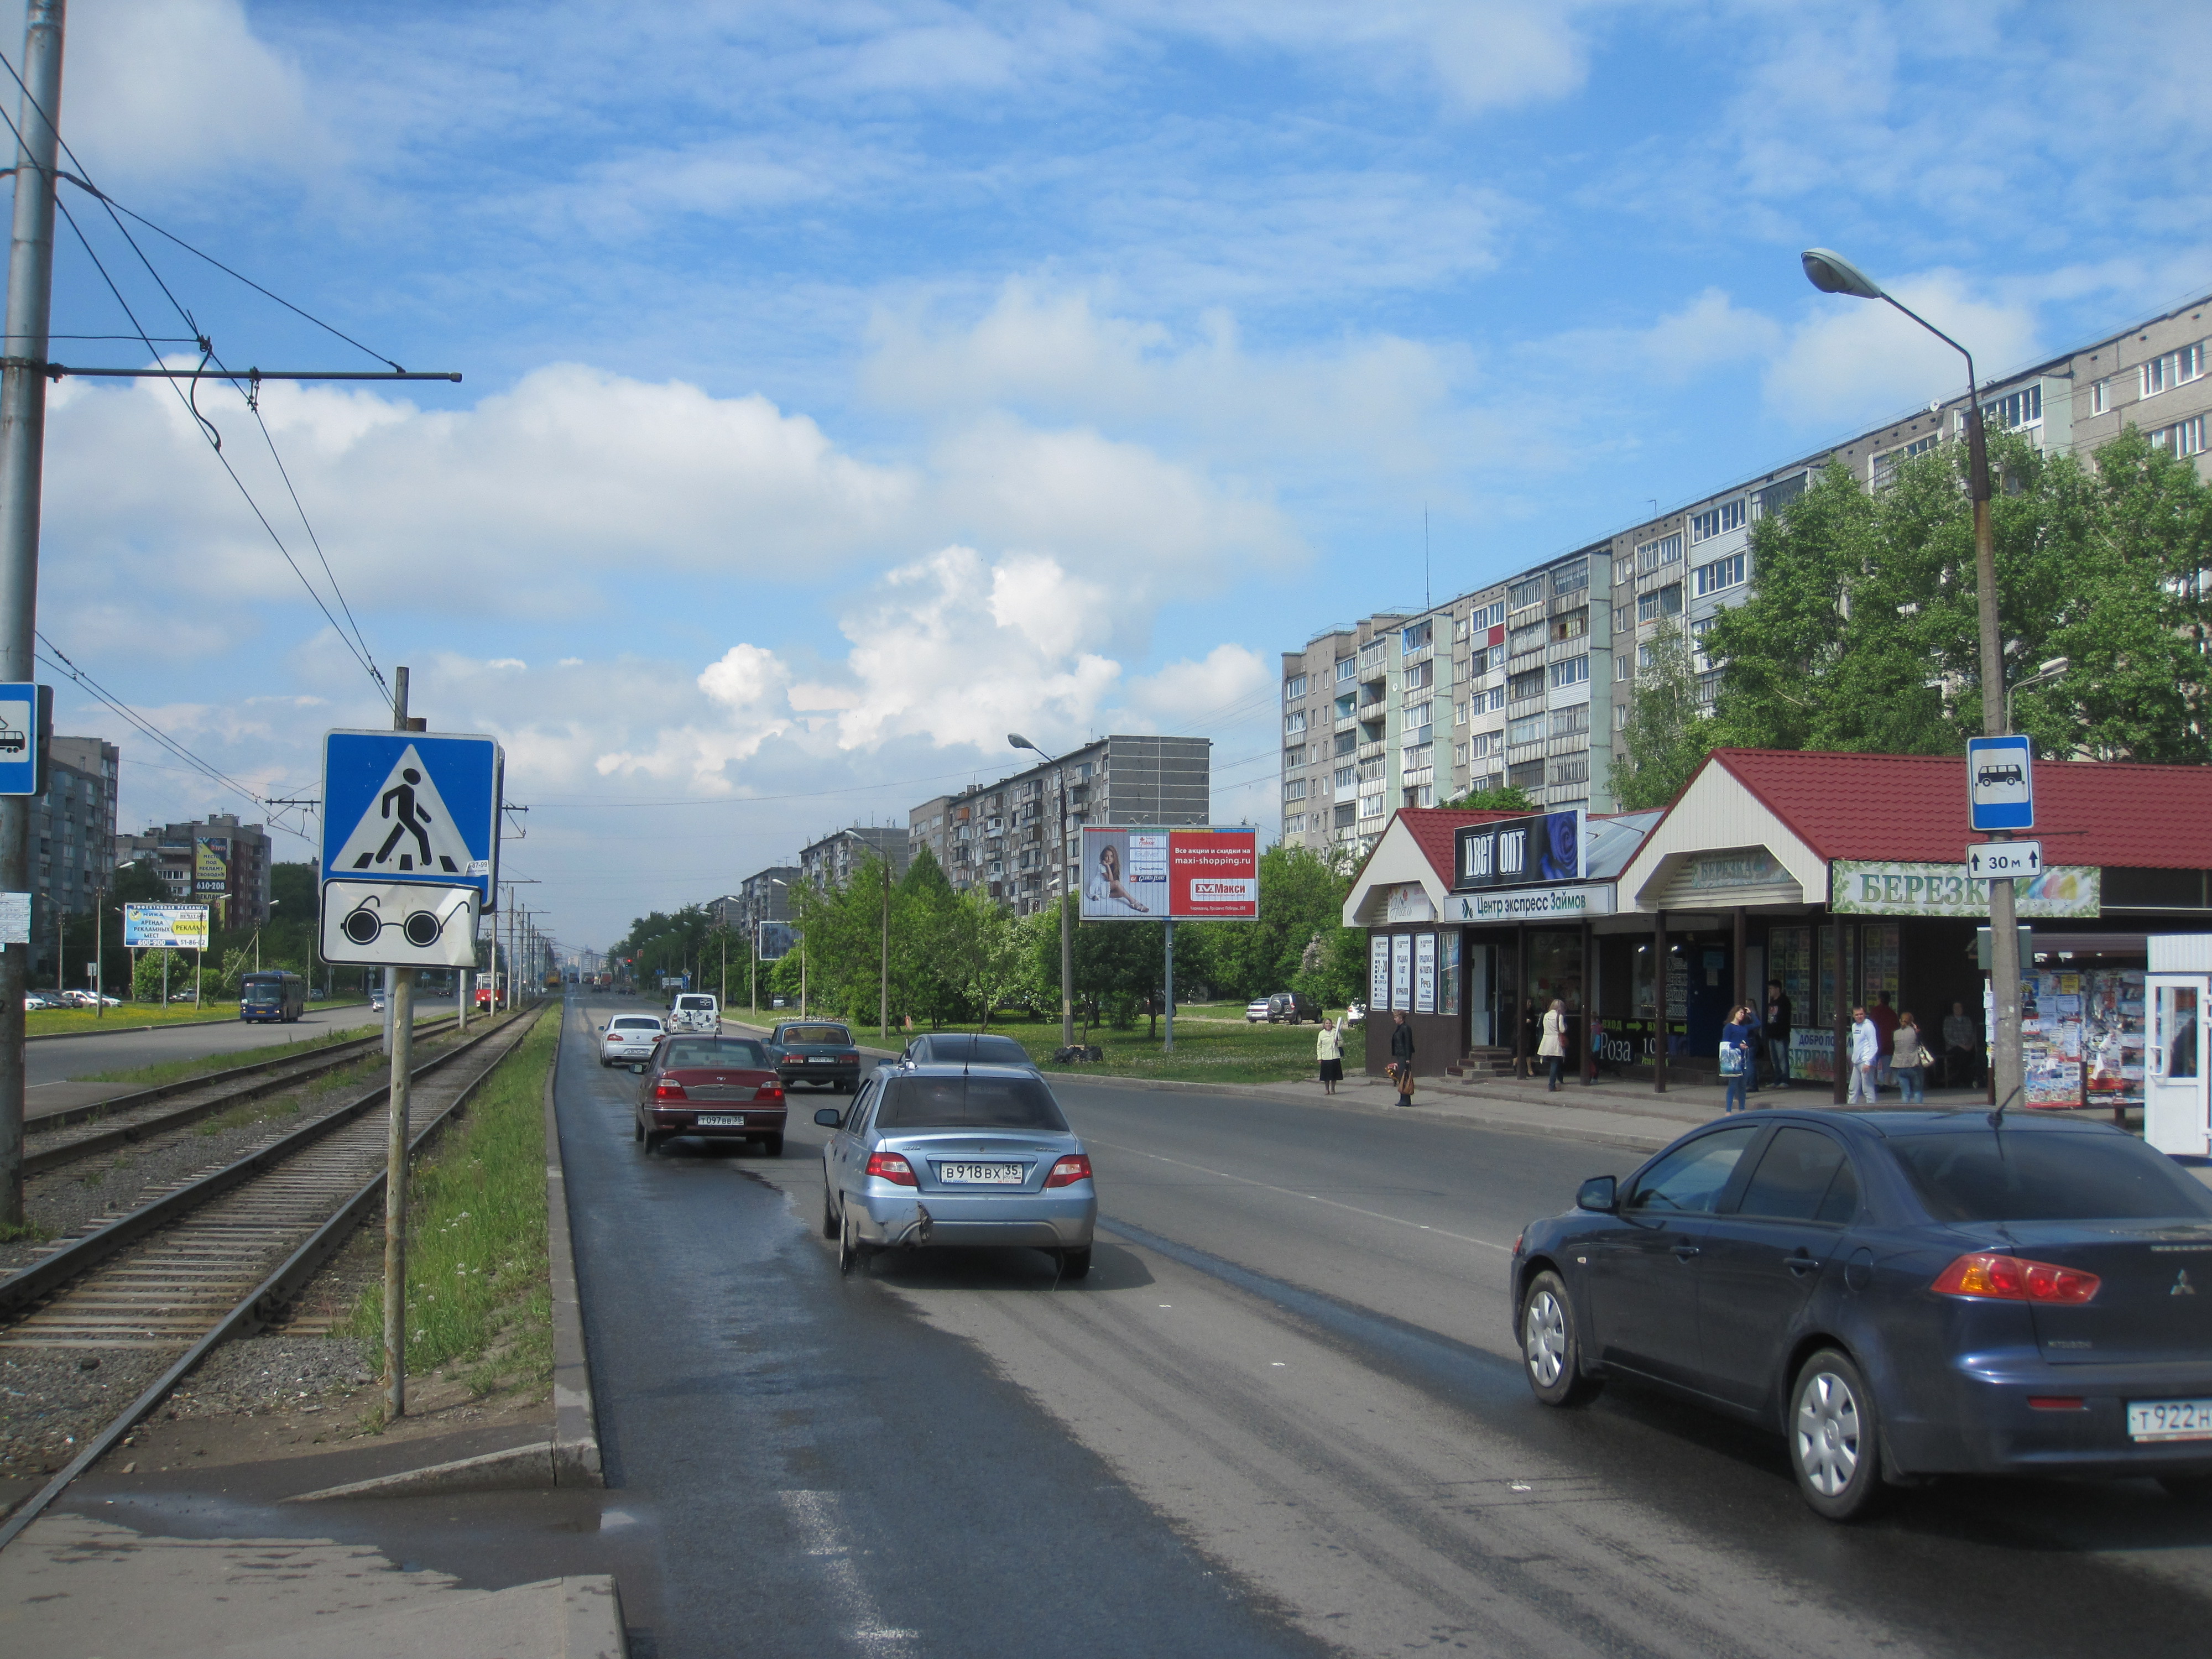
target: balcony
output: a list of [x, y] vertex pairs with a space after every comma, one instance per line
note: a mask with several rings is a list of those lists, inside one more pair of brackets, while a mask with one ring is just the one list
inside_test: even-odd
[[1432, 764], [1403, 774], [1401, 781], [1402, 787], [1408, 791], [1422, 787], [1434, 785], [1436, 772], [1436, 768]]
[[1434, 653], [1435, 646], [1431, 643], [1402, 653], [1400, 659], [1401, 666], [1407, 666], [1431, 659]]
[[1358, 723], [1359, 717], [1356, 714], [1339, 715], [1334, 721], [1334, 732], [1349, 731]]
[[1378, 739], [1364, 742], [1358, 745], [1354, 753], [1355, 761], [1360, 763], [1380, 759], [1385, 753], [1386, 744]]

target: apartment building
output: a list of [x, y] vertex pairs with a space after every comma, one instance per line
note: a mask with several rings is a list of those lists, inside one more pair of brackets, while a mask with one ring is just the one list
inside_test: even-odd
[[110, 884], [116, 834], [116, 792], [120, 752], [115, 745], [95, 738], [54, 736], [48, 740], [47, 792], [30, 801], [35, 927], [43, 928], [58, 911], [81, 915], [92, 909], [97, 890]]
[[940, 868], [949, 870], [952, 841], [951, 812], [956, 797], [941, 795], [910, 810], [908, 818], [909, 860], [927, 846]]
[[1064, 888], [1067, 869], [1079, 860], [1079, 827], [1087, 823], [1121, 825], [1204, 825], [1211, 820], [1210, 738], [1115, 734], [989, 783], [918, 806], [909, 815], [909, 834], [937, 848], [948, 878], [957, 891], [980, 891], [1024, 915], [1052, 904]]
[[802, 878], [821, 888], [842, 887], [849, 880], [854, 870], [872, 854], [890, 865], [894, 879], [903, 875], [911, 858], [907, 830], [897, 825], [869, 826], [853, 825], [833, 831], [800, 849], [798, 868]]
[[789, 942], [791, 917], [790, 887], [802, 877], [799, 866], [773, 866], [743, 879], [737, 892], [713, 900], [707, 908], [714, 923], [753, 941], [763, 959], [772, 960], [781, 956]]
[[[1363, 855], [1398, 805], [1428, 805], [1478, 788], [1517, 783], [1546, 806], [1613, 811], [1609, 777], [1626, 759], [1624, 735], [1638, 675], [1650, 672], [1661, 637], [1679, 629], [1706, 702], [1717, 695], [1722, 669], [1698, 647], [1720, 611], [1747, 599], [1753, 577], [1752, 526], [1796, 501], [1832, 459], [1872, 489], [1885, 488], [1904, 460], [1966, 436], [1966, 398], [1936, 404], [1615, 532], [1578, 550], [1420, 611], [1390, 611], [1315, 634], [1303, 650], [1283, 653], [1283, 839], [1320, 850], [1340, 843]], [[2087, 453], [2132, 425], [2210, 478], [2212, 295], [1984, 386], [1980, 393], [1986, 426], [2018, 434], [2047, 454]]]
[[244, 823], [234, 814], [216, 814], [204, 820], [149, 828], [144, 833], [112, 837], [116, 865], [147, 860], [166, 886], [171, 902], [210, 904], [211, 924], [217, 928], [242, 928], [264, 924], [270, 917], [271, 842], [263, 824]]

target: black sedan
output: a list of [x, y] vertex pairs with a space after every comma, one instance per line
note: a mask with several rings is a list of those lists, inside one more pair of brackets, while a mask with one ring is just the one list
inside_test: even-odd
[[1612, 1376], [1650, 1382], [1784, 1433], [1800, 1490], [1814, 1510], [1833, 1520], [1859, 1516], [1889, 1487], [1954, 1472], [2154, 1477], [2178, 1496], [2212, 1500], [2212, 1193], [2172, 1161], [2109, 1125], [1967, 1113], [1773, 1111], [1724, 1119], [1687, 1134], [1626, 1177], [1585, 1182], [1570, 1213], [1532, 1224], [1516, 1243], [1511, 1268], [1516, 1335], [1532, 1389], [1548, 1406], [1580, 1404]]
[[773, 1028], [769, 1042], [781, 1079], [787, 1088], [796, 1083], [828, 1085], [836, 1091], [848, 1092], [857, 1088], [860, 1073], [860, 1057], [848, 1028], [841, 1023], [817, 1021], [781, 1022]]

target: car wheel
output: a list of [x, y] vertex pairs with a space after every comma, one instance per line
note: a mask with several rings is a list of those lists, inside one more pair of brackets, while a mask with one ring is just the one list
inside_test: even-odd
[[1879, 1431], [1872, 1394], [1854, 1363], [1840, 1352], [1826, 1348], [1814, 1354], [1799, 1370], [1786, 1423], [1791, 1465], [1802, 1496], [1817, 1514], [1838, 1522], [1868, 1515], [1885, 1492], [1881, 1477]]
[[665, 1136], [654, 1133], [647, 1132], [642, 1133], [641, 1138], [646, 1155], [651, 1157], [659, 1152], [665, 1139]]
[[782, 1156], [784, 1139], [781, 1133], [764, 1137], [760, 1144], [763, 1155], [772, 1158]]
[[1535, 1397], [1549, 1407], [1567, 1407], [1583, 1404], [1600, 1392], [1601, 1383], [1583, 1375], [1574, 1310], [1563, 1279], [1555, 1272], [1548, 1270], [1537, 1274], [1522, 1304], [1521, 1326], [1525, 1371]]
[[2158, 1484], [2172, 1498], [2196, 1504], [2212, 1504], [2212, 1475], [2193, 1474], [2190, 1475], [2171, 1475], [2158, 1477]]
[[1089, 1275], [1092, 1263], [1092, 1250], [1090, 1246], [1076, 1249], [1064, 1249], [1060, 1254], [1060, 1275], [1062, 1279], [1071, 1281], [1081, 1280]]
[[825, 1184], [821, 1234], [825, 1239], [838, 1240], [841, 1237], [841, 1225], [837, 1213], [833, 1205], [830, 1188]]
[[642, 1143], [647, 1137], [642, 1123], [633, 1117], [634, 1142]]
[[838, 1266], [841, 1275], [849, 1275], [858, 1267], [864, 1265], [874, 1252], [859, 1241], [855, 1224], [848, 1209], [842, 1216], [839, 1240]]

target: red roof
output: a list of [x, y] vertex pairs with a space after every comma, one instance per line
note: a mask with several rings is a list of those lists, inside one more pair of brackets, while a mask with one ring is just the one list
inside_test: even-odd
[[[1970, 829], [1964, 757], [1724, 749], [1714, 750], [1704, 764], [1725, 768], [1821, 858], [1960, 863], [1966, 845], [1987, 838]], [[2048, 863], [2109, 867], [2212, 868], [2212, 767], [2045, 761], [2033, 771], [2038, 828], [2026, 834], [2044, 840]]]

